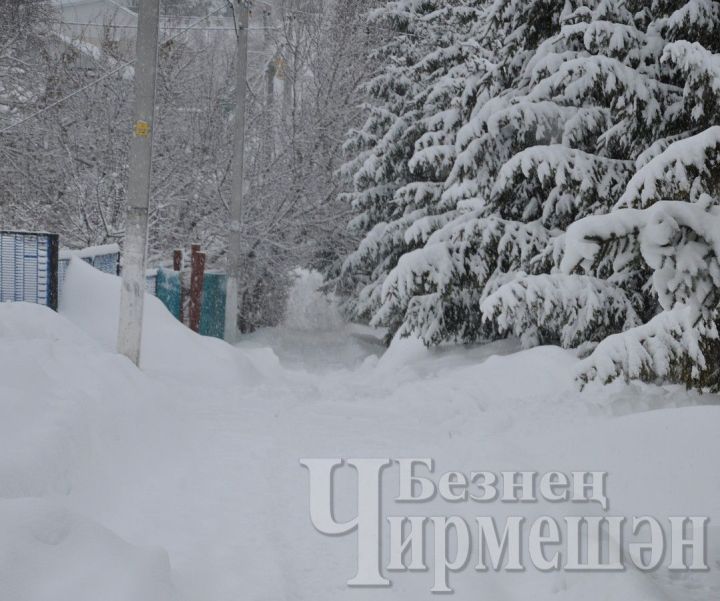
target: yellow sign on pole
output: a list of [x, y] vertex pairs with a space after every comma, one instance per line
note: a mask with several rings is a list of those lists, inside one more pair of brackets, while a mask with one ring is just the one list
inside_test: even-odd
[[134, 136], [137, 137], [147, 138], [149, 136], [151, 128], [150, 124], [148, 122], [140, 120], [135, 123], [133, 129]]

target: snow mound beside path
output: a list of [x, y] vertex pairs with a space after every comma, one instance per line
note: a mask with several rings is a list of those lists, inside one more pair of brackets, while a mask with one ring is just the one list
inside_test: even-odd
[[101, 526], [71, 513], [56, 505], [39, 500], [0, 500], [0, 593], [3, 599], [18, 601], [169, 601], [173, 594], [169, 561], [166, 553], [160, 550], [138, 548], [124, 542]]
[[[182, 431], [170, 416], [152, 403], [157, 388], [137, 369], [120, 356], [109, 352], [65, 318], [42, 306], [19, 303], [1, 303], [0, 308], [0, 600], [19, 601], [167, 601], [174, 597], [168, 555], [162, 550], [129, 545], [99, 523], [65, 508], [71, 493], [100, 470], [121, 475], [123, 463], [139, 464], [142, 458], [133, 456], [133, 440], [122, 440], [123, 423], [135, 423], [136, 436], [143, 437], [163, 423], [169, 432], [181, 439]], [[156, 460], [149, 457], [143, 460], [153, 466]]]
[[241, 351], [223, 342], [194, 334], [176, 321], [155, 297], [146, 296], [142, 370], [115, 352], [120, 290], [120, 279], [102, 273], [74, 258], [67, 272], [59, 314], [38, 304], [0, 303], [0, 599], [10, 601], [168, 601], [177, 597], [167, 549], [168, 541], [154, 533], [147, 525], [174, 515], [166, 498], [159, 509], [146, 500], [158, 489], [183, 490], [187, 467], [199, 445], [187, 407], [201, 406], [219, 390], [251, 390], [264, 379], [262, 371], [274, 371], [276, 359], [269, 350]]
[[[143, 325], [143, 341], [141, 353], [141, 367], [143, 371], [154, 376], [167, 376], [179, 381], [201, 382], [216, 386], [257, 383], [261, 380], [259, 372], [272, 366], [272, 360], [259, 355], [251, 357], [244, 353], [217, 339], [199, 336], [179, 323], [156, 297], [146, 294]], [[80, 260], [73, 258], [65, 276], [64, 291], [60, 304], [60, 312], [92, 338], [100, 343], [105, 350], [115, 351], [119, 318], [120, 278], [102, 273]]]

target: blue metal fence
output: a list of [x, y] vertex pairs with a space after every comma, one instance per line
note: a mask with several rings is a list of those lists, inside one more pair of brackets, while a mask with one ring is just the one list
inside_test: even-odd
[[181, 312], [182, 295], [181, 290], [182, 286], [181, 281], [180, 272], [172, 271], [160, 267], [156, 272], [155, 287], [155, 295], [177, 319], [180, 319], [182, 311]]
[[[100, 271], [112, 275], [119, 275], [121, 270], [120, 263], [121, 252], [118, 244], [108, 244], [76, 250], [64, 249], [59, 252], [58, 268], [57, 273], [59, 292], [61, 296], [65, 279], [65, 275], [72, 258], [79, 258]], [[146, 290], [149, 294], [157, 295], [157, 270], [147, 270], [146, 277]]]
[[200, 331], [201, 335], [224, 339], [225, 314], [226, 300], [226, 275], [222, 273], [207, 272], [204, 278], [203, 295], [201, 311]]
[[[11, 301], [23, 301], [44, 305], [56, 310], [68, 267], [73, 257], [79, 258], [101, 271], [117, 276], [120, 271], [120, 248], [114, 244], [77, 250], [59, 250], [58, 236], [54, 234], [0, 231], [0, 302]], [[225, 274], [207, 272], [204, 279], [200, 334], [222, 338], [224, 331], [225, 289]], [[148, 271], [146, 275], [146, 290], [159, 298], [176, 317], [180, 317], [181, 289], [180, 274], [161, 268]]]
[[73, 257], [79, 258], [101, 271], [113, 275], [118, 275], [120, 266], [120, 247], [116, 244], [111, 244], [107, 245], [97, 246], [79, 250], [61, 250], [59, 256], [58, 275], [59, 287], [61, 292], [65, 279], [65, 273]]
[[57, 310], [58, 292], [58, 236], [46, 233], [0, 231], [0, 302], [13, 301], [30, 302], [47, 306]]

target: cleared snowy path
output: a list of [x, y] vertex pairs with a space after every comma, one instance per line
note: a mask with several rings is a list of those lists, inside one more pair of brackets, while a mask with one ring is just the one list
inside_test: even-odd
[[[678, 390], [635, 385], [579, 394], [571, 378], [575, 357], [554, 347], [516, 353], [511, 343], [430, 353], [410, 341], [395, 346], [378, 360], [377, 346], [349, 335], [346, 329], [312, 332], [278, 328], [247, 339], [236, 349], [188, 334], [153, 302], [148, 308], [147, 351], [143, 373], [112, 352], [116, 282], [78, 265], [70, 273], [61, 317], [31, 306], [0, 306], [0, 451], [0, 598], [15, 601], [178, 601], [297, 600], [320, 601], [430, 598], [431, 573], [396, 574], [391, 589], [351, 590], [344, 584], [354, 574], [355, 537], [326, 537], [314, 531], [309, 521], [307, 475], [298, 462], [303, 457], [433, 457], [437, 475], [446, 471], [607, 471], [612, 515], [707, 515], [720, 520], [720, 483], [717, 476], [719, 410], [716, 397], [700, 397]], [[458, 599], [592, 601], [611, 599], [701, 601], [719, 598], [717, 530], [711, 527], [710, 574], [670, 579], [633, 573], [590, 576], [586, 574], [479, 574], [470, 568], [450, 577]], [[426, 515], [503, 516], [601, 512], [599, 506], [459, 504], [436, 501], [409, 509]], [[354, 516], [353, 473], [338, 472], [337, 519]], [[391, 515], [409, 511], [390, 502], [397, 492], [396, 472], [390, 469], [383, 481], [384, 504]]]

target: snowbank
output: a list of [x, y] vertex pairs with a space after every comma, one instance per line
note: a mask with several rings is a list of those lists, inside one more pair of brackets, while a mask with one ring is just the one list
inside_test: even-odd
[[[179, 441], [185, 438], [172, 415], [158, 416], [155, 396], [158, 390], [131, 363], [108, 351], [67, 319], [45, 307], [21, 303], [1, 303], [0, 308], [0, 598], [12, 601], [164, 601], [172, 599], [172, 576], [166, 552], [139, 547], [127, 543], [92, 519], [70, 511], [65, 507], [74, 491], [100, 471], [121, 475], [123, 462], [137, 462], [135, 443], [150, 430], [156, 431], [160, 424]], [[118, 434], [128, 422], [135, 424], [133, 437]]]
[[240, 386], [249, 390], [261, 380], [260, 370], [274, 369], [274, 356], [268, 351], [251, 353], [234, 349], [225, 343], [193, 334], [176, 321], [156, 298], [147, 296], [142, 371], [114, 351], [118, 317], [119, 279], [100, 272], [75, 257], [68, 268], [60, 314], [38, 305], [0, 302], [0, 599], [13, 601], [164, 601], [176, 598], [166, 546], [168, 538], [156, 536], [149, 524], [162, 523], [163, 515], [172, 515], [172, 499], [148, 501], [155, 486], [175, 494], [184, 478], [183, 470], [203, 443], [192, 431], [192, 425], [181, 408], [200, 405], [213, 397], [213, 389]]
[[[708, 515], [713, 525], [720, 517], [720, 483], [717, 478], [719, 397], [641, 384], [590, 387], [580, 394], [573, 379], [579, 360], [571, 353], [550, 346], [519, 352], [519, 341], [510, 340], [480, 347], [427, 349], [416, 339], [397, 340], [378, 361], [345, 330], [331, 332], [285, 327], [233, 347], [189, 333], [154, 298], [148, 298], [142, 371], [114, 351], [120, 282], [74, 259], [69, 271], [60, 315], [40, 306], [0, 303], [0, 599], [11, 601], [218, 601], [281, 599], [324, 601], [391, 601], [429, 598], [432, 574], [391, 573], [392, 589], [351, 590], [345, 584], [354, 573], [355, 537], [323, 537], [309, 522], [307, 474], [298, 463], [303, 457], [432, 457], [436, 463], [436, 475], [451, 470], [607, 471], [612, 515]], [[450, 577], [458, 599], [561, 601], [627, 599], [635, 601], [706, 601], [720, 597], [718, 530], [711, 525], [710, 572], [676, 578], [633, 572], [618, 574], [479, 574], [470, 568]], [[447, 504], [437, 499], [408, 509], [429, 515], [491, 516], [500, 521], [510, 513], [533, 518], [542, 513], [558, 518], [587, 509], [565, 504]], [[335, 500], [338, 519], [351, 519], [355, 510], [355, 484], [351, 470], [340, 469]], [[383, 481], [383, 507], [396, 514], [397, 473], [391, 469]], [[294, 355], [296, 370], [281, 369], [272, 351], [257, 349], [262, 339]], [[343, 355], [348, 362], [333, 366], [332, 360]]]
[[[157, 298], [146, 294], [144, 313], [143, 345], [141, 352], [141, 367], [145, 372], [178, 380], [204, 382], [211, 386], [257, 383], [261, 375], [252, 360], [225, 343], [213, 338], [198, 336], [177, 321]], [[60, 312], [108, 351], [116, 348], [119, 314], [120, 278], [102, 273], [81, 261], [73, 258], [66, 273], [64, 289], [60, 304]]]
[[170, 601], [173, 597], [170, 567], [167, 554], [160, 550], [142, 549], [128, 544], [101, 526], [71, 513], [57, 505], [38, 500], [0, 500], [0, 585], [3, 599], [16, 601]]

